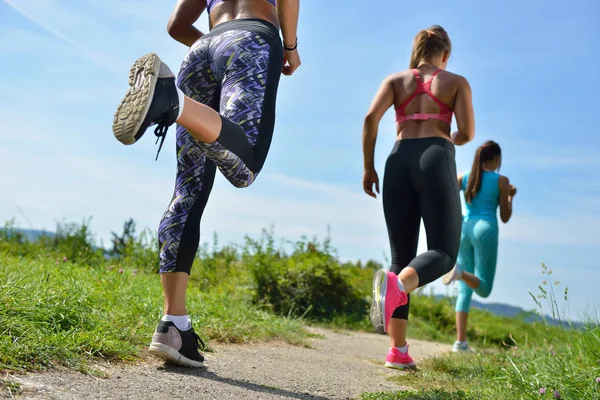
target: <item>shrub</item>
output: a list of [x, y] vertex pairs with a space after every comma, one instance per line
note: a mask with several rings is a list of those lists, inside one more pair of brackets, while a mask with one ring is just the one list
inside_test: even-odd
[[[65, 260], [85, 265], [92, 265], [96, 266], [105, 260], [103, 250], [96, 246], [93, 234], [89, 231], [89, 225], [91, 217], [80, 224], [72, 223], [57, 223], [56, 233], [52, 241], [54, 251]], [[49, 242], [49, 238], [44, 240]]]
[[294, 244], [294, 249], [291, 255], [282, 255], [282, 251], [276, 250], [272, 233], [265, 231], [259, 241], [246, 237], [246, 246], [243, 257], [245, 266], [250, 270], [255, 282], [255, 300], [271, 307], [276, 313], [284, 315], [302, 316], [317, 321], [331, 320], [341, 316], [351, 319], [362, 320], [367, 314], [368, 304], [359, 291], [350, 284], [348, 271], [343, 268], [332, 253], [329, 238], [322, 243], [304, 239]]
[[15, 228], [14, 219], [6, 223], [4, 229], [0, 231], [0, 250], [12, 255], [23, 257], [29, 256], [38, 257], [46, 257], [51, 256], [55, 258], [57, 263], [64, 262], [76, 262], [83, 265], [91, 265], [96, 266], [104, 262], [104, 250], [96, 245], [93, 234], [89, 230], [90, 218], [80, 224], [74, 223], [57, 223], [56, 232], [52, 235], [40, 236], [33, 240], [29, 240], [22, 232]]

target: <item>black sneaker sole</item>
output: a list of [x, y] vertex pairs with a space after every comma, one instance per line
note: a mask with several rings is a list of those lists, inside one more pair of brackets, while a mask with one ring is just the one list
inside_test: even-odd
[[129, 84], [130, 88], [121, 102], [115, 113], [113, 123], [113, 131], [115, 138], [127, 146], [136, 142], [136, 136], [145, 118], [151, 105], [161, 65], [161, 61], [157, 54], [153, 53], [148, 53], [137, 60], [133, 65], [129, 74]]
[[195, 368], [204, 367], [204, 363], [202, 362], [192, 360], [186, 357], [181, 354], [175, 349], [165, 344], [159, 343], [152, 343], [149, 347], [149, 351], [151, 354], [168, 362], [178, 365]]

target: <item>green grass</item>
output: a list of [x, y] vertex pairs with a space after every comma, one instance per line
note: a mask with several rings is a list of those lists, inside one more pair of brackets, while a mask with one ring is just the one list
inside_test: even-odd
[[[560, 328], [548, 326], [543, 322], [529, 323], [520, 318], [514, 318], [502, 317], [485, 310], [472, 309], [469, 315], [469, 321], [467, 335], [471, 344], [480, 347], [486, 347], [503, 348], [516, 345], [542, 343], [546, 337], [560, 333]], [[454, 299], [438, 299], [424, 295], [411, 296], [411, 302], [409, 332], [411, 336], [420, 338], [424, 337], [430, 340], [452, 343], [455, 339], [455, 320]]]
[[[587, 331], [579, 336], [579, 342], [566, 342], [562, 345], [554, 347], [554, 351], [560, 348], [555, 355], [549, 350], [533, 348], [468, 355], [451, 354], [422, 361], [417, 372], [403, 372], [389, 379], [403, 386], [413, 389], [409, 392], [385, 393], [371, 393], [362, 395], [360, 400], [433, 399], [445, 400], [458, 399], [533, 399], [554, 398], [555, 389], [563, 399], [591, 400], [600, 398], [600, 384], [596, 382], [596, 377], [600, 376], [600, 364], [597, 359], [597, 354], [586, 344], [590, 339], [597, 340], [598, 332]], [[546, 395], [539, 395], [542, 388], [546, 389]]]
[[14, 394], [18, 394], [21, 390], [21, 386], [18, 382], [8, 379], [4, 379], [0, 378], [0, 393], [4, 392], [8, 392], [12, 399]]
[[[0, 370], [37, 370], [60, 365], [89, 372], [90, 362], [105, 359], [115, 361], [136, 361], [141, 356], [162, 313], [162, 293], [156, 269], [158, 255], [156, 238], [146, 233], [135, 237], [133, 223], [128, 223], [122, 236], [117, 235], [110, 262], [102, 251], [94, 246], [93, 237], [86, 226], [69, 225], [61, 228], [57, 238], [28, 243], [8, 229], [0, 232]], [[210, 348], [211, 343], [243, 343], [268, 340], [279, 340], [302, 345], [310, 335], [305, 328], [307, 324], [372, 332], [368, 317], [373, 272], [382, 266], [376, 263], [340, 263], [327, 239], [322, 243], [304, 239], [296, 243], [276, 245], [272, 233], [266, 231], [260, 240], [247, 239], [243, 246], [219, 246], [216, 236], [211, 247], [207, 245], [200, 248], [192, 269], [188, 294], [188, 311], [198, 332]], [[566, 399], [600, 399], [600, 384], [594, 380], [600, 376], [600, 333], [597, 319], [585, 330], [572, 329], [558, 311], [557, 288], [549, 270], [543, 265], [544, 280], [537, 295], [532, 295], [542, 314], [548, 313], [565, 323], [560, 327], [552, 327], [543, 322], [532, 324], [517, 318], [503, 318], [481, 310], [472, 310], [469, 317], [469, 342], [481, 351], [474, 355], [449, 355], [420, 362], [419, 372], [399, 373], [391, 379], [414, 390], [408, 392], [363, 394], [362, 399], [525, 399], [552, 398], [555, 389]], [[453, 343], [455, 328], [453, 300], [436, 300], [422, 290], [411, 297], [409, 337], [448, 343]], [[547, 388], [547, 393], [541, 397], [539, 388]], [[1, 382], [7, 388], [11, 382]]]
[[[479, 400], [482, 398], [476, 398], [462, 391], [449, 392], [437, 389], [421, 389], [417, 391], [410, 391], [394, 393], [372, 393], [361, 396], [360, 400]], [[487, 397], [486, 399], [491, 399], [491, 397]]]
[[[450, 354], [422, 361], [417, 372], [400, 373], [390, 379], [403, 386], [415, 389], [410, 393], [384, 393], [364, 394], [362, 400], [380, 399], [384, 400], [407, 399], [438, 399], [442, 400], [461, 399], [530, 399], [556, 398], [584, 400], [600, 399], [600, 328], [597, 320], [590, 320], [586, 329], [575, 329], [559, 312], [560, 308], [554, 287], [559, 283], [552, 280], [552, 271], [543, 265], [542, 272], [546, 279], [539, 287], [540, 293], [536, 296], [532, 295], [541, 311], [547, 309], [554, 319], [561, 321], [561, 327], [551, 327], [542, 323], [537, 324], [535, 335], [527, 341], [515, 342], [508, 348], [487, 348], [474, 354]], [[501, 333], [501, 318], [488, 316], [487, 326]], [[505, 320], [504, 332], [514, 331], [521, 322], [511, 324], [511, 320]], [[568, 302], [566, 289], [563, 302]]]
[[[472, 309], [469, 315], [468, 336], [470, 343], [479, 347], [505, 348], [510, 346], [528, 344], [543, 343], [544, 339], [559, 333], [560, 328], [547, 326], [544, 322], [529, 323], [520, 318], [514, 318], [502, 317], [485, 310]], [[408, 336], [416, 338], [445, 343], [452, 343], [456, 338], [454, 298], [439, 299], [427, 294], [426, 287], [411, 294], [411, 304], [409, 318]], [[352, 285], [357, 288], [361, 296], [367, 297], [371, 295], [371, 281], [373, 274], [373, 269], [358, 269], [350, 265], [346, 267], [352, 270], [349, 274]], [[349, 318], [345, 316], [337, 316], [328, 321], [321, 322], [323, 326], [336, 328], [341, 327], [355, 330], [372, 331], [371, 325], [367, 318], [368, 312], [365, 311], [365, 318], [358, 320]]]
[[[139, 272], [134, 275], [131, 269], [121, 272], [116, 268], [91, 268], [67, 262], [56, 263], [53, 257], [21, 258], [0, 253], [0, 369], [27, 370], [62, 365], [74, 368], [82, 368], [92, 359], [133, 360], [140, 355], [140, 349], [146, 345], [162, 314], [160, 281], [156, 275]], [[211, 341], [233, 343], [278, 339], [299, 344], [306, 335], [299, 320], [280, 317], [252, 305], [242, 291], [234, 292], [220, 287], [213, 291], [202, 292], [192, 283], [188, 293], [188, 308], [195, 327], [208, 345]]]

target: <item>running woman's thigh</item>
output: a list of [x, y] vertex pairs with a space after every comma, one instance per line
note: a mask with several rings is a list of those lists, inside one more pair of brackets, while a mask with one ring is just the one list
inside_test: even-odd
[[217, 111], [219, 104], [220, 85], [214, 75], [211, 63], [210, 52], [210, 37], [202, 37], [192, 45], [181, 64], [179, 73], [177, 79], [177, 85], [184, 94], [194, 100], [209, 106]]
[[[283, 62], [283, 53], [280, 38], [248, 30], [229, 31], [219, 36], [219, 40], [225, 41], [229, 46], [211, 46], [215, 51], [212, 56], [215, 63], [215, 69], [221, 82], [220, 114], [228, 120], [240, 127], [242, 131], [231, 131], [236, 135], [243, 133], [243, 137], [219, 138], [220, 142], [242, 158], [254, 158], [254, 165], [250, 166], [253, 171], [261, 170], [270, 147], [275, 123], [276, 100]], [[244, 154], [244, 142], [251, 144], [252, 156]]]
[[404, 268], [416, 257], [419, 235], [421, 217], [418, 196], [411, 184], [403, 155], [396, 152], [398, 146], [396, 146], [386, 161], [382, 190], [382, 201], [391, 250], [391, 271], [397, 274]]
[[206, 154], [217, 166], [226, 179], [236, 187], [246, 187], [252, 184], [264, 165], [270, 146], [274, 127], [276, 97], [283, 60], [282, 44], [277, 30], [259, 21], [247, 20], [237, 20], [222, 24], [211, 33], [210, 48], [211, 67], [215, 77], [221, 85], [219, 107], [222, 123], [221, 133], [215, 142], [200, 144]]
[[475, 264], [474, 253], [474, 248], [471, 241], [471, 236], [472, 236], [468, 230], [471, 229], [471, 225], [467, 222], [463, 222], [461, 237], [460, 241], [460, 245], [457, 262], [462, 270], [470, 273], [474, 273]]
[[425, 225], [428, 248], [440, 250], [449, 255], [452, 265], [456, 261], [460, 244], [462, 221], [462, 214], [455, 162], [453, 145], [445, 139], [434, 138], [438, 140], [431, 140], [432, 144], [420, 156], [419, 168], [414, 175], [413, 179], [419, 193], [421, 213]]
[[485, 279], [490, 286], [493, 284], [496, 269], [498, 252], [498, 236], [499, 232], [497, 224], [484, 220], [478, 220], [473, 227], [473, 242], [475, 261], [475, 274]]

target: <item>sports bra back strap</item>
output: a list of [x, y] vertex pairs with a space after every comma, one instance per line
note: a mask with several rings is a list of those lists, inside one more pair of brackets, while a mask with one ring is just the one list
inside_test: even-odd
[[442, 69], [437, 69], [431, 76], [429, 80], [428, 79], [428, 83], [432, 82], [435, 77], [441, 70]]
[[420, 73], [418, 69], [414, 68], [413, 70], [412, 68], [412, 71], [416, 78], [419, 82], [421, 81], [420, 77]]

